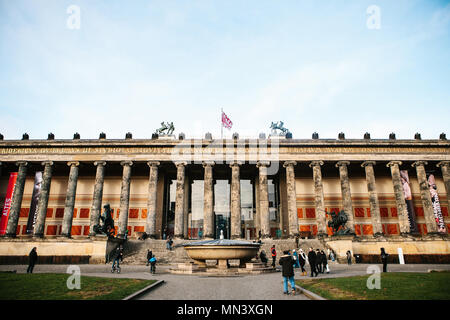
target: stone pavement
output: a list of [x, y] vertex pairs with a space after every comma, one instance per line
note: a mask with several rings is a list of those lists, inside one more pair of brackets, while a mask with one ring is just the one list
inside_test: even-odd
[[[140, 297], [140, 299], [161, 300], [286, 300], [304, 300], [308, 298], [301, 294], [295, 296], [282, 294], [282, 279], [281, 272], [257, 275], [243, 275], [231, 277], [223, 277], [199, 275], [174, 275], [167, 272], [171, 265], [157, 265], [155, 276], [149, 273], [149, 267], [136, 265], [122, 265], [122, 274], [110, 274], [110, 264], [101, 264], [97, 265], [79, 265], [82, 275], [89, 276], [146, 279], [164, 280], [166, 282], [154, 290]], [[343, 264], [330, 263], [331, 274], [322, 274], [317, 278], [345, 277], [359, 275], [366, 275], [369, 264], [354, 264], [350, 266]], [[405, 265], [389, 264], [387, 272], [427, 272], [431, 269], [436, 270], [450, 270], [450, 265], [410, 264]], [[35, 265], [34, 273], [66, 273], [68, 265]], [[25, 273], [27, 265], [0, 265], [0, 271], [11, 271], [15, 270], [19, 273]], [[295, 279], [301, 279], [300, 273], [297, 268]], [[378, 264], [380, 271], [383, 267]]]

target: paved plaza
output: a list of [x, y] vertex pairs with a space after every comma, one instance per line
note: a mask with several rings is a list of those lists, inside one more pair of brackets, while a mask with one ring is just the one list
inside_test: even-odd
[[[165, 280], [162, 285], [141, 296], [140, 299], [149, 300], [276, 300], [292, 299], [299, 300], [309, 299], [304, 295], [300, 294], [295, 296], [282, 294], [282, 278], [280, 270], [274, 273], [255, 275], [243, 275], [226, 277], [199, 275], [174, 275], [167, 271], [174, 266], [168, 265], [158, 265], [156, 275], [149, 274], [149, 267], [136, 265], [121, 265], [122, 270], [121, 274], [110, 274], [111, 265], [79, 265], [82, 275], [89, 276]], [[322, 274], [317, 278], [347, 277], [358, 275], [366, 275], [369, 264], [356, 264], [350, 265], [330, 263], [331, 272], [327, 274]], [[450, 265], [446, 264], [433, 265], [429, 264], [408, 264], [404, 265], [390, 264], [387, 271], [396, 272], [427, 272], [431, 270], [450, 270]], [[68, 265], [36, 265], [34, 273], [66, 273]], [[14, 271], [25, 274], [27, 265], [0, 265], [0, 271]], [[296, 268], [295, 280], [304, 278]], [[381, 271], [382, 266], [378, 265]]]

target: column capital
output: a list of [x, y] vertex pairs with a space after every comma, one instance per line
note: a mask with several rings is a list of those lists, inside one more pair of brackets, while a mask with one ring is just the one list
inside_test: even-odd
[[124, 161], [121, 161], [120, 164], [122, 166], [132, 166], [133, 164], [133, 162], [128, 160]]
[[79, 166], [80, 163], [77, 161], [69, 161], [71, 162], [67, 162], [67, 165], [71, 167], [72, 166]]
[[174, 163], [177, 168], [181, 166], [183, 166], [183, 167], [187, 165], [187, 162], [183, 161], [176, 161], [178, 162], [174, 162]]
[[256, 167], [266, 167], [270, 166], [270, 161], [258, 161], [256, 165]]
[[237, 166], [238, 167], [242, 165], [244, 163], [240, 161], [234, 161], [228, 165], [232, 168]]
[[147, 164], [149, 167], [158, 167], [160, 164], [160, 162], [158, 161], [148, 161]]
[[315, 161], [311, 161], [311, 164], [310, 162], [309, 167], [320, 166], [321, 166], [325, 163], [321, 160], [313, 160]]
[[424, 166], [428, 164], [428, 162], [426, 161], [417, 161], [411, 164], [412, 167], [420, 166]]
[[297, 162], [295, 161], [286, 161], [283, 163], [283, 167], [285, 168], [289, 166], [296, 166], [297, 164]]
[[437, 167], [445, 167], [445, 166], [449, 167], [450, 165], [450, 161], [442, 161], [436, 164]]
[[351, 164], [350, 163], [349, 161], [338, 161], [335, 165], [335, 167], [347, 166]]
[[95, 161], [94, 164], [96, 166], [100, 165], [105, 166], [106, 166], [106, 161], [101, 160], [99, 161]]
[[402, 165], [402, 161], [389, 161], [391, 162], [387, 163], [386, 167], [391, 167], [397, 165], [399, 166]]
[[213, 161], [204, 161], [203, 160], [202, 165], [204, 168], [207, 167], [211, 167], [215, 165], [215, 162]]
[[49, 160], [48, 161], [44, 161], [40, 164], [43, 166], [48, 166], [46, 165], [53, 166], [54, 162]]
[[376, 162], [374, 161], [364, 161], [361, 165], [361, 167], [372, 166], [376, 165]]
[[24, 161], [18, 161], [17, 160], [16, 165], [20, 167], [23, 166], [27, 166], [28, 164], [28, 162]]

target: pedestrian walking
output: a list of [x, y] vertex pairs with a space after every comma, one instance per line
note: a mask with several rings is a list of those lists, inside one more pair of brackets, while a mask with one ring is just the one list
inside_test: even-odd
[[326, 272], [329, 273], [328, 263], [328, 259], [327, 256], [323, 250], [321, 250], [322, 264], [322, 272], [323, 274], [326, 270]]
[[300, 266], [299, 261], [299, 257], [297, 252], [295, 248], [293, 251], [293, 255], [292, 256], [294, 260], [294, 266], [295, 268], [299, 268]]
[[156, 262], [157, 260], [155, 256], [154, 256], [149, 260], [150, 264], [150, 273], [155, 274], [156, 270]]
[[311, 277], [314, 277], [314, 273], [316, 277], [318, 276], [318, 272], [316, 268], [316, 254], [313, 248], [310, 248], [308, 255], [308, 260], [310, 265], [311, 271]]
[[384, 248], [381, 248], [381, 259], [383, 266], [383, 272], [387, 272], [387, 262], [389, 254], [386, 253]]
[[35, 247], [33, 247], [29, 254], [29, 264], [27, 269], [27, 273], [32, 273], [36, 262], [37, 262], [38, 255], [37, 254], [37, 248]]
[[148, 248], [147, 257], [146, 262], [147, 260], [146, 266], [150, 265], [149, 264], [149, 260], [153, 257], [152, 251], [149, 249]]
[[331, 250], [330, 256], [330, 260], [334, 262], [335, 260], [335, 254], [333, 250]]
[[348, 265], [351, 265], [352, 263], [352, 255], [350, 250], [349, 249], [346, 253]]
[[272, 267], [275, 268], [276, 257], [277, 253], [276, 252], [275, 245], [273, 245], [271, 249], [272, 263]]
[[294, 266], [295, 262], [293, 258], [290, 254], [289, 250], [285, 250], [283, 256], [279, 259], [279, 263], [282, 267], [283, 286], [284, 294], [289, 294], [288, 282], [290, 283], [292, 294], [295, 295], [296, 289], [295, 291], [294, 272]]
[[299, 248], [299, 264], [302, 271], [302, 275], [305, 276], [307, 275], [306, 269], [304, 267], [306, 263], [307, 259], [306, 255], [301, 248], [300, 250]]
[[[114, 251], [112, 256], [112, 260], [113, 260], [111, 272], [113, 272], [117, 270], [118, 273], [120, 273], [120, 262], [124, 261], [123, 260], [123, 248], [120, 244]], [[117, 262], [117, 267], [116, 265]]]
[[323, 273], [322, 266], [322, 257], [321, 253], [319, 249], [316, 249], [316, 260], [315, 262], [316, 268], [318, 272], [319, 273]]

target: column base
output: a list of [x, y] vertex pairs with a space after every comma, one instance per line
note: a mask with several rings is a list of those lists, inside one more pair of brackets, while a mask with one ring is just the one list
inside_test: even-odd
[[71, 239], [71, 234], [61, 234], [60, 237], [57, 238], [64, 239]]

